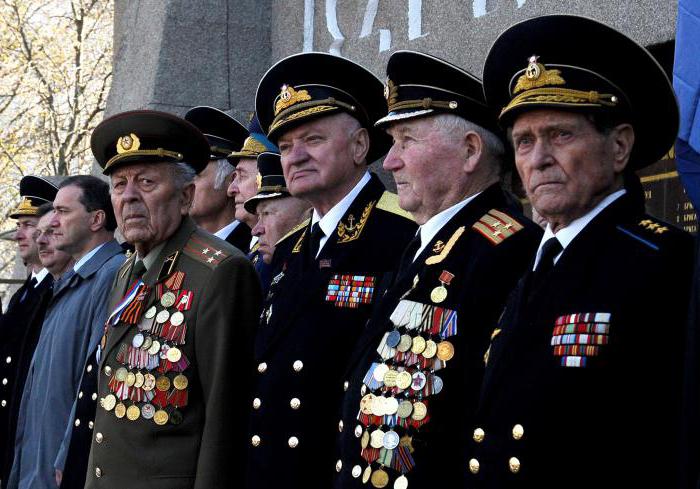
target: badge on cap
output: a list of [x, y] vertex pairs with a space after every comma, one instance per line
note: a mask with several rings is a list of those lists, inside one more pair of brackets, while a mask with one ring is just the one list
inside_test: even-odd
[[134, 134], [130, 133], [131, 134], [120, 137], [117, 142], [117, 153], [120, 154], [138, 150], [140, 146], [140, 141], [138, 137]]
[[311, 100], [311, 97], [306, 90], [301, 90], [297, 91], [292, 87], [286, 84], [281, 87], [281, 91], [275, 104], [275, 115], [277, 115], [283, 110], [297, 103]]
[[261, 190], [262, 186], [262, 176], [259, 172], [256, 177], [257, 189], [259, 191]]
[[538, 62], [539, 57], [534, 55], [529, 58], [529, 63], [525, 71], [525, 74], [519, 77], [516, 85], [513, 90], [513, 94], [523, 91], [546, 86], [559, 85], [566, 85], [565, 81], [561, 76], [560, 70], [547, 70], [544, 65]]
[[387, 78], [387, 81], [384, 90], [384, 95], [387, 101], [390, 106], [396, 103], [398, 96], [398, 91], [396, 86], [391, 79]]

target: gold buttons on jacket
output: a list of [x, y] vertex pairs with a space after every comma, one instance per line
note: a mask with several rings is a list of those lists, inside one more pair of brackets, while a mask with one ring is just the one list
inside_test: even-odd
[[480, 465], [477, 459], [473, 458], [469, 461], [469, 469], [472, 474], [476, 474], [479, 472], [480, 466]]
[[260, 445], [261, 441], [261, 439], [258, 435], [254, 435], [253, 437], [252, 435], [251, 442], [252, 446], [257, 447]]
[[97, 478], [101, 478], [103, 474], [101, 468], [97, 467], [95, 469], [95, 475]]
[[95, 436], [95, 440], [98, 444], [102, 443], [104, 438], [102, 433], [101, 432], [97, 432]]
[[509, 460], [509, 467], [510, 471], [514, 474], [516, 474], [520, 471], [521, 465], [519, 459], [515, 457], [511, 457]]
[[304, 365], [302, 361], [300, 360], [295, 360], [292, 366], [294, 371], [296, 372], [300, 372], [303, 369]]
[[521, 440], [524, 435], [524, 427], [520, 424], [515, 424], [512, 430], [512, 435], [515, 440]]
[[253, 401], [252, 405], [255, 410], [259, 409], [261, 405], [261, 401], [259, 398], [255, 398]]
[[267, 369], [267, 364], [264, 362], [263, 362], [258, 365], [257, 369], [259, 373], [264, 373]]
[[338, 424], [338, 431], [341, 432], [343, 431], [344, 425], [343, 421], [341, 419]]
[[299, 439], [297, 437], [293, 436], [288, 439], [288, 446], [291, 448], [295, 448], [297, 447], [299, 443]]
[[473, 433], [473, 440], [478, 443], [480, 443], [484, 440], [485, 436], [485, 431], [481, 428], [476, 428]]
[[290, 407], [295, 410], [299, 409], [301, 402], [298, 398], [292, 398], [290, 401]]
[[342, 460], [337, 460], [335, 467], [337, 473], [341, 472], [342, 468]]

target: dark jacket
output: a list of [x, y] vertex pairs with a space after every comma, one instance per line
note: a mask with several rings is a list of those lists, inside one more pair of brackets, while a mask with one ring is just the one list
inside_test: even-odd
[[248, 254], [250, 250], [250, 243], [252, 238], [251, 234], [251, 230], [249, 226], [243, 222], [239, 222], [233, 230], [225, 239], [225, 241], [232, 245], [243, 253]]

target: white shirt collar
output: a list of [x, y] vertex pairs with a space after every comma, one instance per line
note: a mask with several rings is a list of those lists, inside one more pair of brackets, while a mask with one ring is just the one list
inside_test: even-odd
[[46, 268], [42, 268], [39, 272], [32, 272], [32, 277], [34, 280], [35, 278], [37, 283], [33, 287], [37, 287], [44, 279], [48, 274], [49, 273], [47, 269]]
[[322, 217], [318, 213], [314, 208], [311, 224], [318, 222], [320, 227], [324, 234], [320, 241], [317, 258], [328, 239], [333, 233], [337, 227], [340, 220], [345, 214], [355, 199], [364, 187], [371, 179], [368, 171], [363, 176], [351, 191], [340, 201], [334, 206]]
[[549, 224], [547, 226], [538, 249], [533, 269], [535, 270], [540, 260], [544, 243], [552, 237], [556, 237], [562, 246], [562, 252], [557, 255], [554, 259], [554, 264], [556, 264], [564, 252], [567, 247], [584, 228], [601, 212], [608, 206], [627, 192], [624, 188], [607, 196], [593, 209], [583, 216], [573, 221], [568, 225], [557, 232], [553, 233]]
[[87, 253], [77, 261], [74, 265], [73, 270], [77, 273], [82, 266], [91, 258], [103, 247], [105, 243], [101, 243], [101, 244], [97, 246]]
[[482, 193], [479, 192], [446, 209], [435, 215], [419, 227], [421, 241], [421, 245], [412, 259], [415, 260], [430, 242], [442, 227], [463, 208], [476, 197]]
[[258, 242], [259, 238], [258, 236], [252, 236], [249, 247], [249, 250], [253, 250], [252, 249], [255, 245]]
[[241, 221], [235, 220], [234, 221], [224, 227], [213, 234], [217, 237], [225, 240], [233, 230], [237, 227], [240, 222]]

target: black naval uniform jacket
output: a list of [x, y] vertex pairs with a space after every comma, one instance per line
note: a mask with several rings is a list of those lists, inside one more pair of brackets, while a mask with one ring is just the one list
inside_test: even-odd
[[[169, 398], [181, 391], [183, 378], [177, 379], [178, 371], [160, 372], [163, 362], [154, 370], [131, 368], [118, 358], [121, 349], [140, 344], [133, 340], [139, 330], [137, 325], [124, 324], [123, 320], [108, 329], [105, 347], [101, 354], [98, 382], [98, 404], [85, 489], [156, 489], [203, 489], [236, 487], [241, 478], [241, 468], [236, 466], [245, 449], [244, 399], [249, 395], [249, 382], [243, 372], [250, 369], [252, 358], [252, 340], [261, 305], [260, 286], [253, 267], [243, 254], [222, 240], [198, 229], [190, 218], [186, 217], [178, 230], [168, 240], [153, 264], [143, 276], [143, 282], [151, 287], [137, 322], [146, 327], [150, 308], [171, 318], [178, 311], [177, 302], [169, 307], [162, 297], [171, 289], [177, 297], [191, 291], [190, 308], [183, 311], [186, 328], [185, 342], [177, 347], [189, 363], [182, 372], [186, 379], [187, 406], [175, 408], [171, 403], [164, 408], [168, 416], [159, 418], [157, 406], [144, 418], [146, 402], [123, 401], [124, 407], [136, 406], [142, 412], [133, 420], [114, 403], [111, 381], [119, 378], [119, 368], [126, 368], [130, 374], [152, 374], [156, 379], [154, 392], [165, 392]], [[135, 262], [134, 254], [118, 272], [110, 299], [110, 313], [125, 295], [133, 281], [132, 272]], [[174, 342], [162, 338], [157, 331], [144, 335], [174, 347]], [[175, 285], [170, 281], [179, 271], [185, 274], [181, 284]], [[159, 301], [157, 295], [159, 290], [164, 293]], [[156, 425], [156, 418], [166, 423]]]
[[250, 412], [249, 448], [246, 487], [271, 489], [279, 487], [294, 488], [329, 487], [332, 479], [332, 446], [335, 435], [333, 424], [342, 395], [341, 380], [348, 358], [370, 315], [371, 309], [393, 277], [403, 249], [415, 234], [416, 224], [398, 206], [396, 195], [387, 191], [376, 175], [372, 175], [340, 221], [336, 232], [328, 238], [316, 260], [309, 251], [311, 227], [308, 221], [278, 243], [273, 259], [273, 278], [263, 311], [256, 341], [253, 392], [248, 404]]
[[4, 487], [11, 468], [14, 455], [14, 446], [16, 422], [27, 373], [40, 334], [47, 305], [52, 293], [53, 277], [48, 273], [36, 287], [31, 286], [31, 275], [11, 298], [6, 311], [0, 318], [0, 460], [3, 469], [0, 475]]
[[[501, 188], [496, 184], [485, 190], [455, 214], [436, 234], [384, 297], [351, 357], [338, 429], [338, 449], [335, 488], [367, 487], [362, 482], [372, 450], [365, 451], [366, 459], [362, 457], [361, 439], [381, 427], [387, 433], [391, 428], [378, 419], [359, 419], [361, 399], [370, 394], [412, 400], [427, 400], [429, 419], [424, 426], [407, 428], [393, 427], [394, 431], [412, 448], [413, 468], [404, 475], [410, 488], [462, 487], [465, 475], [465, 439], [469, 436], [483, 371], [483, 358], [494, 326], [510, 292], [526, 269], [539, 243], [542, 230], [509, 205]], [[363, 380], [373, 366], [384, 363], [393, 370], [403, 370], [405, 361], [396, 361], [393, 355], [384, 362], [377, 351], [385, 334], [396, 329], [402, 334], [430, 339], [439, 344], [442, 337], [438, 334], [410, 332], [405, 327], [395, 328], [390, 317], [402, 300], [456, 311], [457, 334], [444, 338], [454, 346], [454, 357], [434, 373], [432, 360], [425, 368], [407, 367], [409, 374], [418, 371], [439, 377], [444, 387], [437, 394], [419, 393], [411, 388], [392, 394], [391, 385], [366, 386]], [[444, 273], [451, 274], [446, 297], [433, 294], [445, 279]], [[385, 468], [391, 488], [402, 472]], [[380, 462], [373, 462], [370, 471], [379, 470]], [[415, 249], [404, 260], [410, 262]], [[392, 458], [400, 456], [394, 449]]]
[[684, 328], [692, 267], [692, 241], [689, 235], [643, 213], [629, 193], [615, 200], [591, 221], [567, 247], [548, 276], [533, 286], [532, 273], [525, 275], [512, 295], [491, 344], [470, 451], [468, 488], [662, 488], [676, 487]]
[[251, 229], [248, 225], [241, 221], [240, 221], [224, 240], [245, 254], [248, 254], [250, 250], [250, 243], [252, 238], [251, 233]]

